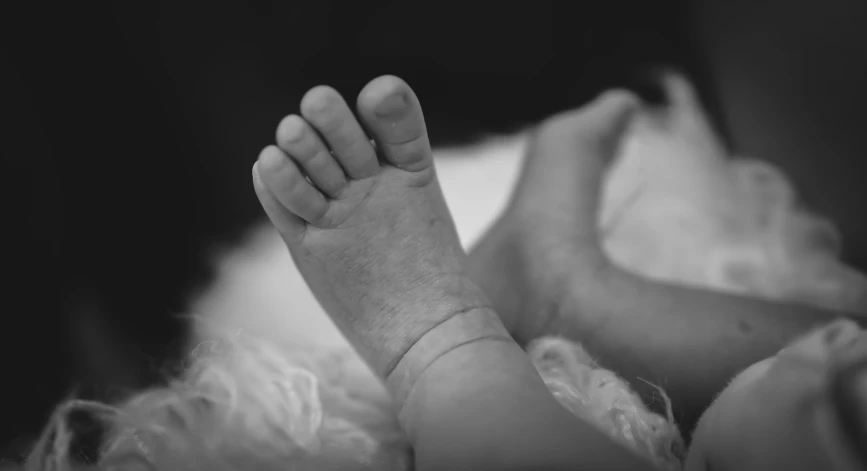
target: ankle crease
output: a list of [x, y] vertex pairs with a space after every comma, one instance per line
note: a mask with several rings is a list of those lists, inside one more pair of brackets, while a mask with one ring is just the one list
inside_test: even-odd
[[398, 410], [400, 412], [418, 380], [428, 368], [446, 355], [462, 347], [481, 341], [492, 340], [514, 342], [494, 311], [485, 305], [480, 305], [458, 310], [430, 328], [411, 345], [400, 358], [394, 362], [394, 366], [385, 376], [386, 383]]

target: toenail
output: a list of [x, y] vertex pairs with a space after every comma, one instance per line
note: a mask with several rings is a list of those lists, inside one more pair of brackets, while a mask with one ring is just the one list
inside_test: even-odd
[[279, 168], [283, 163], [283, 157], [282, 152], [274, 146], [269, 146], [262, 151], [260, 158], [262, 169], [267, 172]]
[[302, 109], [315, 116], [324, 114], [331, 108], [335, 100], [337, 93], [330, 88], [322, 86], [312, 89], [302, 100]]
[[304, 124], [301, 118], [295, 115], [290, 115], [284, 119], [280, 127], [281, 129], [281, 135], [284, 140], [291, 142], [296, 142], [303, 136]]
[[328, 96], [324, 96], [312, 101], [309, 109], [311, 113], [315, 116], [321, 116], [328, 112], [331, 107], [331, 100]]
[[391, 118], [398, 117], [404, 113], [408, 108], [408, 104], [405, 92], [393, 92], [378, 103], [374, 110], [377, 116], [385, 118]]

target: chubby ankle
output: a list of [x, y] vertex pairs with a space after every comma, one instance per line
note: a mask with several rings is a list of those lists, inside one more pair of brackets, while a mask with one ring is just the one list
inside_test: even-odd
[[594, 230], [583, 235], [577, 231], [552, 231], [546, 226], [544, 214], [537, 214], [525, 209], [509, 208], [496, 222], [481, 241], [469, 252], [467, 270], [474, 282], [484, 291], [509, 332], [521, 345], [549, 332], [551, 323], [559, 323], [558, 319], [576, 304], [574, 287], [577, 279], [586, 288], [579, 291], [582, 296], [599, 296], [594, 292], [604, 288], [603, 279], [616, 269], [602, 248], [599, 236]]
[[443, 379], [449, 382], [456, 372], [441, 368], [443, 364], [457, 361], [463, 363], [467, 351], [476, 348], [476, 344], [487, 342], [498, 342], [515, 343], [495, 312], [486, 305], [472, 305], [456, 310], [441, 322], [428, 330], [410, 346], [394, 367], [386, 376], [386, 383], [400, 416], [413, 395], [424, 394], [426, 384], [430, 384], [431, 377], [437, 376], [441, 370], [448, 374]]

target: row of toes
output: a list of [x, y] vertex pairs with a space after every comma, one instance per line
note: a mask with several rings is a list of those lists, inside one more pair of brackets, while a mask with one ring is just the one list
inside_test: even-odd
[[383, 165], [390, 165], [411, 172], [424, 170], [432, 165], [432, 158], [421, 108], [417, 98], [407, 84], [397, 77], [385, 76], [374, 80], [363, 89], [357, 100], [358, 120], [340, 93], [332, 88], [324, 86], [315, 87], [306, 93], [300, 104], [300, 115], [289, 115], [281, 121], [276, 132], [276, 146], [269, 146], [261, 152], [254, 171], [274, 198], [293, 213], [308, 222], [315, 223], [327, 215], [330, 200], [339, 199], [351, 180], [361, 180], [378, 175]]

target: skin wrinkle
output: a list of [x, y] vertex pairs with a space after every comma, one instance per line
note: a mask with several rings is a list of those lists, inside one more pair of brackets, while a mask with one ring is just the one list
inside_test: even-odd
[[[424, 330], [414, 339], [405, 342], [406, 346], [391, 362], [386, 368], [384, 374], [385, 378], [389, 378], [391, 374], [398, 365], [412, 348], [428, 334], [441, 325], [456, 317], [478, 309], [490, 309], [490, 306], [486, 304], [473, 305], [458, 310], [446, 316], [438, 322]], [[428, 366], [441, 356], [456, 348], [472, 341], [466, 341], [448, 349], [444, 352], [439, 354], [427, 364]], [[426, 365], [422, 371], [428, 367]]]
[[[412, 386], [406, 391], [406, 398], [409, 398], [415, 390], [415, 386], [423, 376], [427, 370], [439, 360], [449, 354], [457, 350], [480, 342], [489, 341], [512, 342], [513, 340], [510, 336], [501, 334], [487, 334], [482, 336], [467, 340], [456, 344], [439, 353], [425, 364], [418, 372]], [[457, 314], [459, 315], [477, 309], [481, 309], [486, 307], [482, 307], [469, 309], [468, 311]], [[406, 399], [398, 403], [404, 404], [409, 401]], [[397, 411], [399, 416], [401, 411]]]

